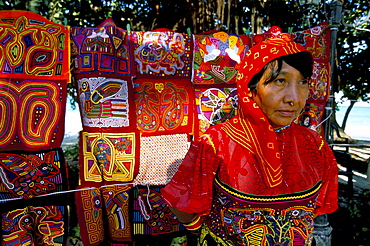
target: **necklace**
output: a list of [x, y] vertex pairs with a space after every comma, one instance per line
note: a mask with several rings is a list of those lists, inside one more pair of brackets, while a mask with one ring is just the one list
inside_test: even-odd
[[291, 126], [289, 125], [287, 125], [280, 128], [276, 129], [275, 128], [275, 132], [280, 132], [285, 129]]

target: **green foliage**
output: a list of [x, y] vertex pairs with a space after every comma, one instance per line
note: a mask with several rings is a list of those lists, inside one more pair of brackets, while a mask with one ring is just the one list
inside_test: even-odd
[[338, 34], [338, 55], [339, 61], [338, 65], [339, 85], [339, 90], [343, 91], [344, 97], [353, 100], [360, 99], [367, 102], [370, 98], [370, 88], [369, 84], [370, 72], [370, 49], [368, 48], [370, 44], [370, 20], [364, 21], [369, 13], [369, 5], [368, 1], [359, 0], [355, 1], [345, 1], [343, 7], [346, 11], [344, 15], [344, 21], [352, 26], [347, 27], [345, 25]]
[[67, 160], [72, 161], [77, 161], [78, 159], [79, 149], [79, 145], [77, 142], [76, 144], [66, 147], [64, 151], [64, 155]]
[[[125, 29], [129, 26], [131, 30], [142, 31], [152, 30], [158, 28], [166, 28], [185, 33], [188, 29], [193, 33], [199, 33], [212, 30], [223, 30], [231, 33], [242, 34], [247, 32], [254, 33], [260, 33], [272, 26], [280, 26], [284, 32], [302, 30], [306, 29], [330, 18], [330, 7], [322, 1], [320, 6], [312, 8], [299, 5], [297, 0], [252, 0], [248, 1], [232, 0], [178, 0], [174, 1], [156, 0], [27, 0], [0, 0], [0, 10], [26, 10], [36, 12], [54, 22], [72, 26], [96, 26], [108, 18], [112, 18], [116, 25]], [[334, 70], [338, 79], [338, 85], [333, 84], [336, 91], [343, 90], [345, 98], [357, 100], [361, 99], [365, 101], [369, 100], [370, 87], [368, 82], [370, 66], [369, 58], [370, 52], [368, 48], [370, 40], [369, 21], [366, 17], [369, 13], [369, 4], [367, 0], [343, 1], [344, 21], [352, 26], [348, 27], [341, 25], [338, 34], [338, 46], [337, 63], [338, 69]], [[76, 93], [73, 83], [69, 85], [68, 92], [71, 97], [75, 99]], [[329, 3], [334, 1], [325, 1]]]

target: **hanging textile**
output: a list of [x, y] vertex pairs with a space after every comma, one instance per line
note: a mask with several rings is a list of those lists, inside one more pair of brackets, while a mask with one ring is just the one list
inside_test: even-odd
[[66, 245], [67, 241], [66, 233], [68, 230], [68, 221], [67, 219], [68, 211], [66, 206], [28, 206], [23, 208], [10, 210], [2, 213], [2, 228], [1, 232], [2, 245], [50, 245], [59, 246]]
[[66, 169], [62, 148], [45, 151], [29, 152], [24, 151], [0, 152], [0, 174], [1, 178], [0, 189], [0, 200], [4, 201], [15, 198], [28, 199], [39, 196], [68, 189]]
[[304, 124], [304, 117], [306, 120], [306, 126], [316, 129], [321, 135], [324, 135], [324, 129], [322, 124], [319, 128], [315, 128], [322, 122], [325, 111], [325, 106], [330, 94], [330, 42], [330, 29], [327, 22], [323, 22], [317, 26], [301, 32], [296, 32], [294, 36], [295, 42], [302, 44], [313, 55], [314, 65], [313, 74], [310, 81], [310, 94], [303, 112], [300, 118], [301, 124]]
[[71, 38], [73, 66], [73, 73], [78, 77], [85, 77], [90, 74], [98, 73], [115, 74], [121, 76], [135, 76], [135, 71], [133, 68], [133, 47], [130, 38], [130, 34], [129, 32], [118, 27], [115, 24], [111, 19], [108, 19], [96, 27], [71, 27]]
[[146, 137], [142, 136], [140, 142], [140, 161], [139, 172], [134, 181], [134, 185], [164, 185], [168, 183], [176, 172], [178, 167], [181, 163], [187, 152], [190, 144], [188, 134], [173, 134], [171, 135], [148, 136]]
[[[85, 246], [86, 245], [92, 246], [102, 244], [106, 245], [115, 241], [122, 242], [131, 242], [131, 229], [129, 209], [129, 192], [131, 187], [127, 185], [100, 188], [92, 188], [80, 191], [75, 194], [77, 209], [79, 216], [78, 218], [80, 227], [82, 240]], [[80, 186], [80, 190], [88, 187]]]
[[228, 83], [230, 84], [235, 83], [236, 75], [239, 68], [240, 61], [244, 58], [245, 54], [249, 49], [250, 45], [249, 36], [243, 35], [230, 34], [220, 31], [212, 31], [207, 33], [194, 35], [194, 50], [193, 73], [192, 82], [195, 84], [213, 84]]
[[130, 187], [127, 183], [131, 183], [138, 173], [140, 140], [136, 125], [134, 95], [132, 78], [136, 75], [134, 63], [134, 47], [132, 41], [132, 33], [117, 27], [112, 20], [108, 19], [96, 27], [71, 27], [73, 73], [76, 83], [77, 93], [83, 128], [80, 134], [80, 155], [79, 162], [81, 190], [90, 187], [90, 189], [75, 193], [77, 213], [82, 239], [85, 245], [127, 245], [131, 240], [131, 233], [128, 208], [129, 200], [128, 191]]
[[167, 75], [183, 77], [190, 77], [191, 73], [192, 52], [192, 44], [191, 35], [181, 33], [177, 33], [167, 29], [156, 29], [156, 30], [145, 32], [132, 32], [132, 38], [135, 45], [135, 50], [134, 54], [137, 70], [142, 75], [165, 76]]
[[122, 132], [123, 128], [129, 130], [135, 128], [135, 125], [133, 124], [135, 111], [134, 108], [132, 84], [130, 78], [126, 79], [100, 75], [99, 77], [85, 77], [77, 80], [78, 95], [81, 114], [83, 127], [87, 131], [118, 132]]
[[181, 133], [192, 133], [193, 117], [193, 91], [189, 79], [176, 79], [167, 77], [155, 79], [147, 78], [138, 78], [134, 83], [136, 110], [136, 116], [137, 126], [144, 136], [148, 136]]
[[72, 27], [71, 29], [73, 68], [73, 73], [76, 83], [83, 128], [86, 131], [115, 132], [121, 132], [124, 128], [127, 132], [136, 128], [132, 123], [135, 112], [134, 106], [131, 76], [134, 76], [135, 72], [133, 65], [133, 48], [130, 38], [129, 32], [115, 26], [109, 19], [96, 28], [89, 27], [85, 28], [77, 27]]
[[81, 132], [80, 139], [80, 166], [81, 184], [89, 184], [97, 186], [114, 183], [115, 184], [132, 181], [136, 175], [138, 170], [139, 156], [139, 138], [138, 134], [134, 132], [122, 133], [99, 133]]
[[0, 59], [0, 99], [3, 103], [3, 116], [0, 121], [0, 147], [2, 151], [15, 150], [39, 150], [60, 147], [64, 134], [64, 122], [66, 99], [66, 84], [70, 81], [69, 64], [69, 30], [62, 25], [54, 23], [35, 13], [24, 11], [0, 11], [0, 48], [1, 52]]
[[184, 230], [185, 229], [175, 216], [171, 211], [164, 201], [159, 192], [161, 187], [155, 186], [147, 187], [139, 186], [132, 189], [133, 203], [133, 226], [133, 231], [134, 235], [140, 234], [149, 235], [156, 235]]
[[1, 238], [4, 245], [65, 245], [67, 241], [68, 220], [67, 199], [65, 194], [50, 194], [56, 192], [62, 192], [68, 189], [67, 171], [62, 149], [60, 148], [64, 135], [64, 123], [66, 100], [66, 87], [70, 80], [70, 57], [69, 28], [59, 24], [54, 23], [35, 13], [24, 11], [0, 11], [0, 97], [2, 116], [0, 120], [0, 209], [2, 217], [2, 227]]
[[235, 116], [238, 103], [237, 90], [233, 85], [227, 85], [223, 86], [196, 86], [194, 90], [195, 90], [195, 96], [196, 112], [197, 116], [195, 121], [195, 129], [194, 133], [195, 137], [202, 135], [210, 126], [225, 122]]
[[[300, 117], [299, 116], [299, 121], [298, 123], [307, 127], [314, 127], [321, 123], [323, 115], [325, 111], [325, 107], [326, 103], [324, 102], [307, 102], [303, 111]], [[321, 133], [322, 128], [318, 128], [318, 132]]]

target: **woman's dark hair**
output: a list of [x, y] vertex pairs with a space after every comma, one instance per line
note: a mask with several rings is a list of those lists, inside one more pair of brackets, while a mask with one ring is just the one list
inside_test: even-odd
[[308, 51], [305, 51], [292, 54], [279, 57], [273, 60], [264, 66], [261, 71], [254, 75], [248, 84], [248, 88], [252, 91], [256, 89], [258, 83], [261, 79], [265, 71], [271, 69], [271, 73], [270, 77], [263, 83], [267, 84], [275, 80], [279, 74], [281, 70], [283, 61], [284, 61], [289, 65], [296, 69], [302, 74], [304, 78], [310, 78], [312, 75], [313, 62], [312, 55]]

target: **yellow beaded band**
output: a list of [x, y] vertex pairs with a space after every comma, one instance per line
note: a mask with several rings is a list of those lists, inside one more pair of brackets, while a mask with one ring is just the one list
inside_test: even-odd
[[201, 226], [203, 221], [201, 217], [197, 217], [192, 221], [191, 222], [184, 224], [186, 223], [182, 224], [186, 227], [185, 228], [191, 231], [193, 231], [198, 230]]

